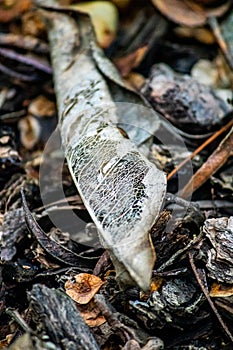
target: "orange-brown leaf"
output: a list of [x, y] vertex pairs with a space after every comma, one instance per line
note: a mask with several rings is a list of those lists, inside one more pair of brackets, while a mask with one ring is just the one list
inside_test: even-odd
[[75, 301], [80, 304], [87, 304], [93, 297], [98, 291], [103, 284], [104, 282], [97, 276], [85, 273], [80, 273], [73, 278], [66, 281], [65, 286], [66, 294], [67, 294]]
[[104, 316], [102, 316], [99, 309], [93, 299], [88, 304], [84, 305], [79, 305], [77, 306], [79, 311], [86, 323], [89, 327], [97, 327], [101, 325], [106, 322], [106, 320]]

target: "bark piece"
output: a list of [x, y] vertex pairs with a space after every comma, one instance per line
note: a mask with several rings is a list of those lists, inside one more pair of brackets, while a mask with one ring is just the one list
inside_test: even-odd
[[43, 329], [49, 337], [50, 340], [56, 344], [61, 346], [62, 349], [73, 350], [77, 349], [96, 350], [100, 350], [92, 334], [82, 318], [73, 301], [63, 293], [54, 289], [50, 289], [45, 286], [37, 284], [39, 285], [34, 285], [32, 291], [27, 294], [30, 302], [30, 307], [32, 311], [33, 317], [39, 327]]
[[24, 215], [23, 209], [19, 208], [6, 212], [3, 217], [3, 221], [1, 226], [0, 224], [0, 257], [1, 261], [6, 262], [12, 260], [16, 253], [16, 246], [17, 241], [23, 237], [26, 229], [26, 225], [22, 224]]
[[233, 284], [233, 217], [228, 218], [224, 217], [223, 218], [211, 219], [206, 220], [203, 229], [203, 231], [210, 241], [213, 247], [208, 251], [208, 260], [206, 266], [209, 272], [209, 276], [219, 282], [223, 282]]

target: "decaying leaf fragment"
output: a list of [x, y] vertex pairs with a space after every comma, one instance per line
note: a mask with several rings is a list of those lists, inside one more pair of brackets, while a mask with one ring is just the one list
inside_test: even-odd
[[91, 1], [89, 2], [83, 2], [72, 5], [73, 8], [89, 14], [92, 20], [98, 42], [101, 47], [105, 48], [109, 46], [114, 39], [116, 35], [118, 23], [118, 14], [117, 9], [114, 4], [108, 1]]
[[208, 270], [210, 277], [220, 282], [232, 284], [233, 282], [233, 217], [229, 218], [225, 217], [214, 219], [214, 218], [206, 220], [203, 229], [204, 234], [208, 237], [211, 243], [212, 247], [208, 252], [208, 260], [206, 266]]
[[180, 24], [192, 27], [204, 25], [206, 23], [208, 16], [221, 16], [226, 12], [230, 5], [230, 1], [215, 1], [213, 7], [212, 1], [205, 1], [185, 0], [152, 0], [152, 3], [166, 16], [173, 21]]
[[[148, 232], [158, 214], [164, 198], [166, 182], [164, 173], [159, 170], [142, 155], [132, 141], [127, 138], [116, 125], [118, 121], [115, 102], [130, 102], [144, 105], [140, 97], [126, 88], [122, 82], [117, 72], [103, 54], [101, 50], [96, 44], [89, 16], [75, 12], [49, 11], [42, 10], [48, 25], [55, 84], [59, 114], [62, 141], [71, 174], [85, 205], [98, 229], [101, 241], [105, 248], [109, 251], [117, 272], [117, 277], [121, 285], [136, 284], [146, 291], [149, 287], [151, 273], [155, 260], [155, 253]], [[154, 118], [159, 118], [155, 113]]]
[[103, 284], [103, 281], [97, 276], [85, 273], [81, 273], [70, 279], [66, 281], [65, 286], [66, 294], [68, 295], [79, 304], [87, 304], [93, 297], [98, 291]]

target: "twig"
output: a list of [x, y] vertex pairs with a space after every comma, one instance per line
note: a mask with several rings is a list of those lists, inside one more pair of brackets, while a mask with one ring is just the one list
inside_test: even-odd
[[30, 82], [38, 80], [38, 79], [35, 75], [31, 75], [31, 76], [17, 72], [7, 67], [0, 63], [0, 72], [1, 72], [16, 79], [23, 80], [21, 81], [26, 81]]
[[0, 48], [0, 55], [1, 55], [10, 59], [14, 60], [18, 62], [24, 63], [26, 65], [33, 67], [38, 70], [42, 71], [48, 74], [52, 74], [52, 69], [49, 64], [44, 63], [39, 61], [39, 59], [32, 58], [15, 52], [11, 50], [3, 48]]
[[233, 344], [233, 337], [227, 326], [222, 319], [219, 313], [211, 299], [208, 293], [208, 292], [204, 286], [199, 275], [196, 267], [194, 261], [192, 252], [189, 252], [189, 259], [191, 267], [198, 283], [210, 306], [211, 308], [218, 320], [225, 332]]
[[213, 174], [223, 166], [228, 159], [233, 153], [233, 127], [227, 135], [222, 141], [217, 148], [207, 160], [192, 177], [179, 194], [179, 196], [183, 198], [187, 198], [209, 179]]
[[7, 314], [24, 330], [22, 331], [28, 332], [32, 334], [35, 334], [35, 332], [30, 328], [26, 322], [19, 313], [18, 311], [11, 308], [7, 308], [6, 310], [6, 314]]
[[23, 49], [33, 51], [42, 54], [48, 54], [49, 52], [49, 48], [47, 43], [37, 38], [30, 36], [26, 36], [17, 34], [7, 33], [1, 33], [0, 36], [0, 44], [3, 45], [9, 45]]
[[232, 125], [233, 127], [233, 120], [230, 120], [228, 123], [215, 133], [212, 135], [205, 141], [191, 154], [187, 157], [176, 167], [167, 175], [167, 180], [169, 180], [185, 165], [188, 161], [192, 159], [198, 154], [212, 142], [222, 134], [228, 130]]
[[18, 119], [19, 119], [27, 114], [27, 113], [26, 109], [22, 109], [17, 111], [6, 113], [7, 114], [0, 115], [0, 121], [4, 121], [8, 123], [10, 122], [14, 123], [13, 122], [18, 121]]

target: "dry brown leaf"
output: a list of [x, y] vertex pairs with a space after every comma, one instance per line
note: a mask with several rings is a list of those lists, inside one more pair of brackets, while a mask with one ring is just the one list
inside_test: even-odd
[[40, 127], [38, 120], [32, 116], [26, 116], [20, 120], [18, 125], [20, 132], [20, 138], [21, 142], [25, 148], [29, 150], [33, 149], [33, 148], [39, 140], [41, 130]]
[[86, 323], [89, 327], [97, 327], [101, 325], [106, 322], [106, 321], [105, 317], [100, 314], [100, 311], [93, 299], [88, 304], [84, 305], [77, 305], [79, 311]]
[[162, 285], [163, 281], [164, 281], [162, 277], [156, 276], [158, 277], [153, 277], [151, 280], [150, 289], [150, 293], [140, 292], [140, 300], [146, 301], [152, 293], [159, 290]]
[[146, 78], [142, 75], [138, 73], [134, 72], [132, 72], [125, 78], [124, 79], [124, 83], [132, 89], [132, 88], [136, 91], [140, 91], [144, 84], [145, 84], [146, 80]]
[[174, 29], [175, 34], [181, 37], [192, 38], [194, 38], [199, 41], [205, 44], [210, 45], [214, 44], [216, 40], [213, 34], [209, 29], [205, 28], [195, 27], [196, 28], [184, 26], [178, 26], [178, 27]]
[[148, 44], [144, 46], [139, 48], [135, 51], [123, 57], [116, 58], [114, 62], [123, 77], [129, 76], [128, 75], [132, 69], [137, 67], [141, 62], [148, 48]]
[[41, 95], [39, 96], [31, 102], [28, 108], [28, 112], [33, 115], [39, 117], [50, 117], [54, 116], [55, 112], [56, 112], [55, 107], [55, 103], [47, 99], [45, 96]]
[[38, 244], [34, 251], [35, 255], [34, 259], [35, 259], [47, 269], [55, 269], [60, 267], [60, 265], [53, 262], [49, 260], [47, 255], [44, 249]]
[[32, 10], [30, 11], [25, 12], [21, 18], [22, 24], [22, 34], [37, 37], [44, 38], [45, 34], [45, 26], [38, 13]]
[[6, 2], [8, 1], [1, 1], [0, 4], [0, 22], [5, 23], [10, 21], [17, 17], [21, 14], [29, 9], [31, 5], [31, 0], [13, 0], [13, 1]]
[[112, 0], [112, 4], [113, 3], [120, 9], [124, 9], [128, 7], [131, 1], [132, 0]]
[[14, 336], [14, 333], [11, 333], [7, 335], [6, 336], [4, 339], [0, 340], [0, 349], [6, 349], [7, 345], [8, 347], [10, 343]]
[[233, 295], [233, 287], [232, 285], [228, 285], [228, 286], [222, 284], [214, 283], [212, 286], [212, 287], [209, 294], [212, 297], [229, 297]]
[[93, 275], [85, 273], [81, 273], [70, 279], [65, 283], [66, 294], [67, 294], [75, 301], [80, 304], [87, 304], [93, 297], [104, 283], [98, 276]]
[[[195, 1], [189, 0], [183, 1], [185, 0], [152, 0], [153, 3], [162, 13], [164, 15], [171, 20], [177, 23], [188, 26], [201, 26], [205, 24], [208, 16], [220, 16], [224, 14], [230, 6], [230, 2], [226, 2], [214, 8], [212, 7], [205, 7], [200, 4]], [[205, 5], [204, 2], [202, 5]]]
[[105, 48], [109, 47], [109, 46], [114, 39], [115, 38], [118, 24], [118, 13], [117, 9], [114, 4], [113, 4], [108, 1], [89, 1], [91, 2], [79, 3], [75, 4], [71, 6], [73, 9], [81, 11], [90, 15], [95, 30], [97, 41], [101, 47]]

